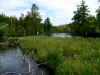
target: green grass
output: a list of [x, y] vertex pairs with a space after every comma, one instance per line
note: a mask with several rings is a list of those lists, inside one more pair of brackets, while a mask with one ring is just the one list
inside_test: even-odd
[[100, 58], [100, 39], [94, 38], [84, 38], [80, 37], [68, 38], [59, 38], [44, 36], [30, 36], [26, 37], [23, 37], [19, 39], [17, 43], [18, 43], [20, 47], [23, 51], [27, 51], [27, 49], [32, 56], [32, 57], [36, 57], [34, 58], [39, 62], [49, 62], [45, 65], [48, 67], [54, 70], [55, 71], [55, 75], [62, 75], [60, 74], [65, 75], [100, 75], [100, 64], [99, 66]]

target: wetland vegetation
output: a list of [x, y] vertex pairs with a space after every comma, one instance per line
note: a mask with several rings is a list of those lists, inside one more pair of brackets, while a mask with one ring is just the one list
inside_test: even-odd
[[[29, 54], [31, 54], [32, 57], [35, 58], [36, 61], [44, 63], [47, 62], [45, 65], [46, 67], [51, 69], [53, 70], [55, 75], [62, 75], [60, 74], [65, 75], [99, 75], [100, 73], [100, 63], [99, 65], [100, 59], [100, 39], [98, 38], [84, 38], [80, 37], [68, 38], [60, 38], [44, 36], [29, 36], [27, 37], [23, 37], [19, 39], [16, 43], [18, 43], [22, 50], [24, 51], [28, 50]], [[32, 51], [36, 52], [35, 54], [33, 53], [32, 52]]]
[[[24, 15], [22, 12], [21, 15], [18, 20], [18, 18], [14, 16], [11, 16], [9, 17], [2, 13], [1, 15], [0, 13], [0, 37], [7, 37], [12, 36], [10, 37], [17, 36], [21, 36], [15, 43], [22, 49], [23, 53], [29, 55], [39, 63], [39, 65], [43, 66], [51, 70], [52, 70], [53, 74], [56, 75], [96, 75], [100, 75], [100, 63], [99, 65], [100, 59], [100, 6], [97, 10], [96, 8], [96, 16], [93, 15], [88, 12], [90, 12], [88, 8], [88, 6], [84, 0], [81, 0], [81, 2], [78, 6], [77, 4], [77, 10], [73, 12], [74, 14], [71, 20], [74, 20], [71, 22], [72, 23], [55, 26], [50, 22], [50, 18], [49, 17], [45, 18], [44, 22], [42, 22], [42, 18], [39, 11], [39, 7], [35, 4], [32, 4], [31, 10], [27, 12], [27, 15]], [[47, 36], [50, 35], [53, 33], [55, 34], [58, 33], [63, 33], [67, 34], [68, 33], [73, 35], [73, 38], [66, 38], [64, 35], [64, 38], [58, 37]]]

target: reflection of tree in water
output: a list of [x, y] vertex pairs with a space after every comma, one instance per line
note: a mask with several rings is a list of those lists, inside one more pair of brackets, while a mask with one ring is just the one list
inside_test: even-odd
[[12, 45], [13, 47], [14, 43], [14, 39], [13, 41], [11, 37], [7, 38], [0, 38], [0, 50], [5, 50], [9, 48], [10, 45], [10, 49]]

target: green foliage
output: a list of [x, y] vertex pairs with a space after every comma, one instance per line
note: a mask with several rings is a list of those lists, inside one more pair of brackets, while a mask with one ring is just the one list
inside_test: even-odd
[[3, 22], [1, 23], [0, 24], [0, 37], [5, 36], [7, 36], [9, 31], [8, 26], [4, 27], [2, 27], [8, 24], [4, 22]]
[[96, 18], [97, 20], [97, 25], [99, 28], [100, 30], [100, 7], [99, 7], [96, 12], [97, 12]]
[[6, 15], [2, 13], [1, 15], [0, 13], [0, 23], [5, 22], [8, 24], [9, 24], [9, 17], [5, 16]]
[[9, 36], [10, 35], [15, 36], [19, 36], [32, 35], [36, 35], [38, 31], [41, 35], [41, 32], [43, 35], [44, 31], [43, 28], [43, 24], [41, 23], [42, 19], [39, 12], [39, 9], [36, 4], [32, 4], [31, 11], [30, 13], [29, 11], [25, 17], [24, 14], [21, 13], [21, 18], [20, 16], [19, 20], [14, 16], [8, 17], [3, 14], [0, 14], [0, 23], [1, 23], [5, 22], [9, 25], [7, 29], [6, 27], [7, 30], [6, 31], [2, 30], [0, 30], [1, 32], [0, 31], [1, 35], [1, 36], [8, 35]]
[[52, 68], [55, 72], [56, 75], [86, 75], [98, 75], [100, 74], [99, 70], [100, 72], [100, 64], [99, 66], [100, 58], [100, 39], [96, 38], [84, 38], [80, 37], [68, 38], [59, 38], [44, 36], [27, 36], [29, 37], [24, 37], [20, 38], [18, 42], [20, 46], [23, 49], [21, 50], [27, 51], [27, 50], [31, 51], [33, 50], [37, 50], [37, 52], [35, 56], [31, 56], [33, 57], [39, 62], [44, 62], [42, 63], [48, 62], [45, 65], [50, 68]]
[[78, 60], [74, 60], [67, 58], [57, 67], [56, 73], [57, 71], [56, 75], [62, 75], [60, 74], [65, 75], [96, 75], [94, 74], [99, 75], [99, 71], [98, 73], [96, 69], [98, 65], [97, 63], [93, 63], [81, 60], [77, 59]]
[[82, 0], [81, 5], [77, 5], [77, 11], [74, 11], [74, 15], [75, 14], [72, 19], [73, 20], [73, 24], [72, 22], [70, 28], [71, 26], [71, 30], [73, 35], [77, 35], [87, 37], [98, 37], [100, 35], [99, 28], [100, 24], [99, 26], [99, 20], [100, 22], [99, 17], [99, 8], [97, 11], [97, 19], [93, 16], [87, 13], [91, 12], [88, 10], [88, 6], [86, 4], [85, 6], [85, 1]]
[[52, 24], [50, 23], [50, 19], [51, 18], [47, 17], [44, 22], [44, 30], [45, 34], [49, 34], [50, 32], [50, 31]]
[[100, 7], [99, 7], [96, 12], [97, 12], [96, 19], [96, 31], [95, 29], [96, 33], [98, 33], [100, 36]]
[[72, 24], [76, 26], [73, 26], [72, 30], [73, 28], [74, 30], [73, 29], [74, 33], [77, 33], [77, 35], [83, 34], [81, 33], [87, 31], [86, 29], [83, 30], [83, 28], [86, 28], [85, 25], [86, 23], [87, 25], [87, 21], [88, 13], [89, 12], [87, 7], [89, 6], [85, 5], [85, 1], [82, 0], [81, 5], [77, 5], [77, 11], [74, 11], [74, 15], [75, 14], [72, 19], [74, 22], [73, 23], [75, 24]]
[[42, 19], [41, 14], [40, 16], [39, 8], [36, 4], [32, 4], [31, 11], [29, 12], [28, 10], [27, 15], [24, 15], [22, 12], [20, 18], [18, 19], [14, 16], [16, 15], [12, 16], [9, 17], [2, 13], [1, 15], [0, 13], [0, 23], [4, 23], [4, 22], [8, 24], [8, 26], [4, 32], [4, 30], [0, 30], [2, 32], [0, 32], [2, 36], [10, 36], [8, 35], [16, 36], [20, 36], [33, 35], [37, 35], [37, 31], [40, 34], [44, 34], [44, 33], [48, 35], [51, 35], [48, 33], [61, 33], [72, 32], [73, 35], [77, 35], [87, 37], [99, 37], [100, 35], [100, 7], [97, 9], [96, 14], [97, 12], [96, 17], [93, 16], [89, 14], [90, 11], [88, 9], [88, 5], [86, 5], [86, 2], [82, 0], [80, 4], [81, 5], [77, 5], [77, 9], [78, 10], [74, 11], [74, 15], [72, 19], [74, 21], [71, 23], [58, 26], [52, 26], [52, 22], [51, 24], [50, 19], [48, 16], [45, 20], [44, 23], [41, 23]]
[[23, 32], [27, 35], [37, 35], [37, 32], [42, 33], [43, 33], [43, 28], [41, 23], [42, 19], [39, 12], [39, 8], [36, 4], [32, 4], [31, 11], [31, 12], [28, 11], [26, 16], [25, 18], [22, 13], [22, 16], [20, 18], [20, 24], [22, 25], [23, 29], [27, 30]]
[[32, 31], [33, 31], [35, 32], [31, 32], [36, 35], [39, 30], [38, 31], [39, 24], [40, 26], [41, 20], [42, 20], [38, 10], [39, 10], [39, 9], [36, 4], [33, 4], [31, 8], [31, 14], [30, 12], [31, 22], [33, 26], [32, 27]]
[[50, 51], [49, 53], [48, 51], [47, 57], [48, 58], [46, 58], [48, 62], [47, 65], [48, 67], [54, 70], [56, 70], [56, 67], [60, 64], [61, 60], [61, 58], [59, 54], [55, 51]]
[[58, 25], [60, 26], [56, 26], [56, 28], [57, 32], [62, 33], [70, 32], [70, 28], [69, 25]]
[[84, 25], [85, 21], [86, 23], [86, 19], [88, 16], [88, 12], [89, 12], [87, 7], [89, 6], [85, 5], [85, 1], [82, 0], [81, 5], [77, 5], [77, 11], [74, 11], [74, 15], [75, 14], [72, 19], [72, 20], [78, 24], [79, 26], [77, 27], [82, 27], [80, 26]]

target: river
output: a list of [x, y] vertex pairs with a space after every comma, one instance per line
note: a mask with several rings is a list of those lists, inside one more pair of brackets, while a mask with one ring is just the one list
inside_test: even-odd
[[[17, 46], [12, 46], [14, 45], [8, 46], [4, 46], [0, 45], [0, 75], [21, 75], [19, 74], [24, 75], [34, 75], [32, 74], [37, 75], [48, 75], [48, 73], [47, 69], [42, 67], [38, 67], [38, 65], [34, 59], [29, 58], [29, 56], [26, 56], [27, 59], [23, 58], [23, 53], [21, 49]], [[29, 72], [29, 61], [31, 65], [31, 71], [33, 72], [29, 73], [27, 72]], [[11, 73], [12, 72], [14, 73]], [[15, 73], [17, 74], [14, 74]]]
[[53, 32], [52, 37], [59, 37], [63, 38], [67, 37], [68, 38], [72, 38], [73, 36], [69, 33], [54, 33]]

